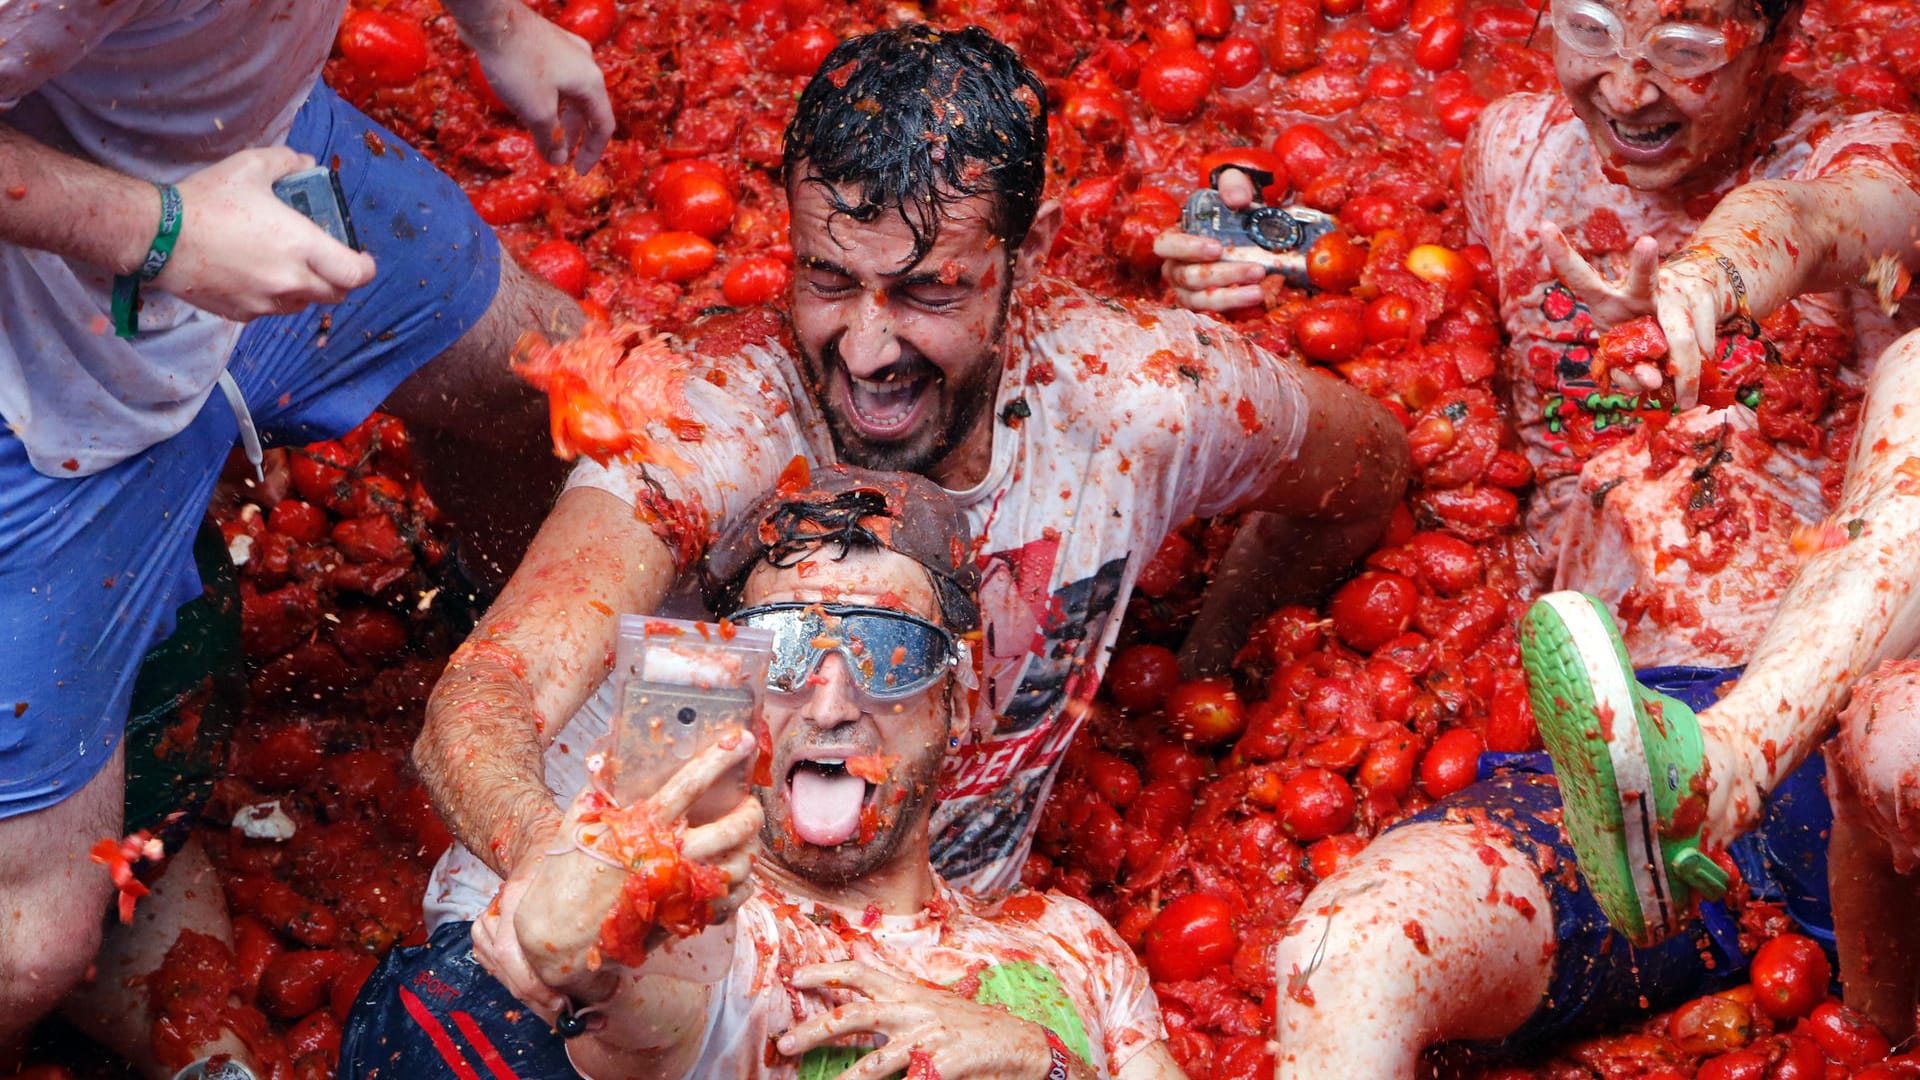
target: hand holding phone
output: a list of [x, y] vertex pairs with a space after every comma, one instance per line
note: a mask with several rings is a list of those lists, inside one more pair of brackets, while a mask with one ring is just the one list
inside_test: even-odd
[[361, 251], [348, 211], [346, 200], [336, 171], [329, 166], [315, 166], [286, 175], [273, 183], [273, 192], [282, 202], [311, 220], [339, 242], [356, 251]]

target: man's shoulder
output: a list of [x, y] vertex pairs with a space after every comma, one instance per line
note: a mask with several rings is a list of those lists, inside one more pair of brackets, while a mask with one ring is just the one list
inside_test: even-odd
[[1059, 279], [1044, 279], [1024, 292], [1014, 347], [1023, 350], [1026, 382], [1037, 387], [1060, 386], [1065, 392], [1085, 394], [1104, 401], [1134, 385], [1161, 391], [1204, 380], [1213, 356], [1226, 342], [1242, 340], [1237, 330], [1210, 316], [1141, 299], [1105, 297]]
[[1053, 947], [1065, 946], [1067, 952], [1091, 963], [1095, 956], [1110, 949], [1124, 947], [1105, 919], [1087, 903], [1057, 891], [1040, 891], [1022, 886], [1009, 893], [991, 900], [971, 898], [956, 894], [968, 917], [990, 924], [1002, 933], [1017, 938], [1024, 937], [1046, 942]]
[[790, 358], [795, 352], [790, 324], [782, 310], [763, 306], [746, 309], [720, 309], [704, 315], [690, 324], [677, 335], [684, 352], [705, 359], [717, 361], [743, 355], [754, 349], [767, 349]]

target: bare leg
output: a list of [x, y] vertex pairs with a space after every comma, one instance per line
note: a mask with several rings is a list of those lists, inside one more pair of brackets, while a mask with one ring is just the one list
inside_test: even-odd
[[1920, 661], [1907, 660], [1885, 665], [1861, 683], [1842, 717], [1828, 780], [1835, 817], [1829, 852], [1829, 878], [1842, 977], [1847, 1003], [1864, 1012], [1897, 1043], [1913, 1034], [1920, 997], [1920, 924], [1912, 916], [1920, 900]]
[[503, 254], [498, 289], [483, 317], [439, 357], [414, 374], [389, 397], [384, 407], [407, 423], [414, 448], [432, 494], [461, 532], [468, 570], [480, 578], [480, 584], [495, 592], [515, 567], [558, 492], [566, 467], [551, 454], [546, 398], [513, 374], [508, 361], [521, 334], [536, 330], [561, 339], [578, 333], [585, 319], [577, 304]]
[[88, 850], [97, 839], [120, 834], [124, 797], [123, 755], [117, 749], [110, 763], [72, 797], [48, 809], [0, 821], [0, 851], [7, 854], [0, 866], [0, 1073], [17, 1068], [26, 1037], [37, 1022], [88, 973], [101, 940], [101, 923], [113, 890], [106, 870], [88, 860]]
[[[153, 894], [138, 904], [132, 925], [110, 927], [97, 959], [94, 979], [69, 995], [63, 1005], [63, 1015], [82, 1033], [124, 1057], [148, 1077], [164, 1080], [175, 1072], [154, 1058], [151, 1042], [152, 1013], [149, 992], [140, 978], [158, 970], [167, 951], [187, 928], [232, 943], [232, 929], [219, 882], [198, 838], [191, 840], [169, 860], [161, 877], [149, 883]], [[248, 1065], [253, 1061], [243, 1042], [229, 1033], [216, 1043], [197, 1048], [196, 1057], [225, 1053]]]
[[1450, 823], [1417, 823], [1382, 835], [1353, 863], [1321, 883], [1307, 898], [1296, 921], [1277, 949], [1279, 1080], [1322, 1078], [1405, 1080], [1415, 1075], [1420, 1052], [1431, 1043], [1455, 1039], [1498, 1039], [1515, 1031], [1540, 1005], [1548, 987], [1555, 941], [1553, 911], [1536, 871], [1501, 830]]
[[1857, 531], [1847, 542], [1809, 557], [1794, 579], [1734, 690], [1700, 717], [1714, 787], [1703, 832], [1710, 841], [1722, 845], [1759, 822], [1764, 796], [1807, 757], [1843, 706], [1854, 682], [1884, 658], [1909, 655], [1920, 637], [1920, 476], [1909, 463], [1920, 457], [1920, 427], [1913, 418], [1920, 406], [1920, 332], [1903, 337], [1882, 354], [1867, 388], [1865, 406], [1839, 507], [1829, 521], [1844, 532]]

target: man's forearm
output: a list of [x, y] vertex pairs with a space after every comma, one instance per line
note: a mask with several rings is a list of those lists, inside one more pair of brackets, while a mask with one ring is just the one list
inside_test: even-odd
[[153, 185], [45, 146], [0, 120], [0, 241], [90, 263], [120, 274], [138, 269], [156, 232], [161, 212], [160, 198]]
[[1872, 260], [1889, 254], [1904, 261], [1910, 268], [1920, 269], [1914, 242], [1920, 225], [1920, 197], [1903, 181], [1880, 169], [1850, 168], [1812, 181], [1760, 181], [1737, 188], [1719, 203], [1695, 233], [1689, 243], [1730, 259], [1741, 277], [1748, 306], [1757, 317], [1764, 317], [1795, 296], [1858, 284]]
[[443, 5], [455, 20], [462, 40], [471, 47], [478, 48], [485, 44], [496, 43], [506, 37], [518, 19], [538, 17], [519, 0], [444, 0]]

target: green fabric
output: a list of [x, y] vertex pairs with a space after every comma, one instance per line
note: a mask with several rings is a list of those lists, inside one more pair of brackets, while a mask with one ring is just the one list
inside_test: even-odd
[[197, 811], [223, 770], [226, 748], [244, 696], [238, 579], [218, 529], [205, 523], [196, 537], [194, 551], [204, 594], [178, 608], [174, 633], [146, 654], [133, 689], [126, 732], [126, 830], [156, 827], [174, 810]]
[[[1026, 960], [985, 967], [978, 975], [979, 987], [973, 998], [977, 1003], [1002, 1006], [1012, 1015], [1050, 1029], [1066, 1047], [1084, 1061], [1091, 1061], [1090, 1041], [1082, 1019], [1058, 977], [1048, 969]], [[818, 1047], [804, 1054], [798, 1066], [799, 1080], [832, 1080], [859, 1059], [872, 1052], [870, 1048]]]

